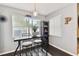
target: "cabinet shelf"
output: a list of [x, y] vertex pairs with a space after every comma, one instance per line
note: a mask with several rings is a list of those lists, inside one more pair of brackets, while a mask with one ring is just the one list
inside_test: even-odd
[[49, 40], [49, 22], [45, 21], [43, 21], [43, 41], [47, 43]]
[[44, 27], [49, 27], [46, 25], [44, 25]]

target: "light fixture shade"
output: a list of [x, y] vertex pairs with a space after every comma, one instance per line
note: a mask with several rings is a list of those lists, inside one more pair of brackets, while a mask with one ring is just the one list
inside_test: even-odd
[[38, 14], [35, 10], [33, 13], [34, 16], [37, 16]]

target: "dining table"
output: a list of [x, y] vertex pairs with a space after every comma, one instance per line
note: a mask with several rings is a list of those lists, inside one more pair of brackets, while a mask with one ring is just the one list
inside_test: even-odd
[[[14, 39], [14, 42], [18, 42], [18, 44], [15, 50], [14, 55], [15, 56], [19, 48], [20, 51], [21, 51], [21, 41], [29, 40], [34, 39], [39, 39], [43, 38], [43, 36], [39, 36], [33, 37], [34, 36], [29, 36], [27, 37], [22, 37]], [[21, 52], [20, 52], [20, 56], [21, 56]]]

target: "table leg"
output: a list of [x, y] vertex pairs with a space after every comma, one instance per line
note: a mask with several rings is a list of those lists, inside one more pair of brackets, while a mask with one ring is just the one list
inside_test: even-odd
[[21, 43], [19, 44], [20, 46], [20, 57], [21, 55], [21, 51], [22, 53], [21, 48]]
[[[17, 51], [20, 45], [20, 51], [21, 51], [21, 45], [20, 41], [18, 41], [18, 45], [14, 53], [14, 57], [15, 56]], [[20, 52], [20, 56], [21, 56], [21, 52]]]

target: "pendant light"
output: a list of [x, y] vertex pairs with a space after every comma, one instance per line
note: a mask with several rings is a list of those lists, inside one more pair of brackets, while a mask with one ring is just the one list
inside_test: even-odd
[[34, 9], [33, 16], [37, 16], [38, 14], [36, 8], [36, 3], [34, 3]]

